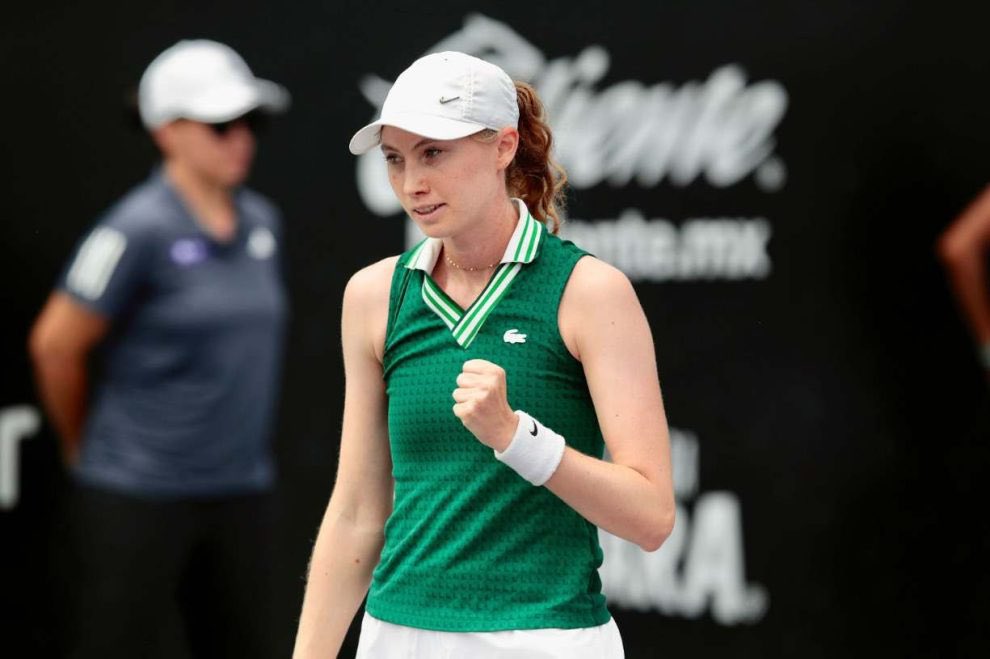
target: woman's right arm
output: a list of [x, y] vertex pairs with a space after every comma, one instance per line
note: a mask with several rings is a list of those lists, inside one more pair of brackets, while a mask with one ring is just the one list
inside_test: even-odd
[[342, 316], [342, 341], [346, 382], [343, 421], [337, 477], [314, 547], [293, 657], [297, 659], [336, 657], [348, 629], [367, 591], [384, 542], [384, 525], [392, 509], [393, 495], [392, 468], [388, 439], [385, 389], [382, 374], [382, 360], [390, 281], [397, 260], [393, 257], [363, 269], [352, 277], [344, 292]]
[[47, 414], [61, 441], [63, 459], [70, 466], [78, 461], [79, 446], [85, 415], [88, 382], [87, 363], [89, 352], [107, 333], [110, 323], [105, 317], [81, 305], [64, 292], [55, 292], [49, 298], [34, 324], [30, 334], [28, 349], [33, 363], [38, 392]]

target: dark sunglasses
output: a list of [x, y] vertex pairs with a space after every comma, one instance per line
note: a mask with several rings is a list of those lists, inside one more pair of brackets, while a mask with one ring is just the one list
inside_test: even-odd
[[231, 120], [224, 122], [205, 124], [218, 136], [222, 137], [226, 135], [233, 126], [243, 122], [254, 135], [261, 135], [268, 127], [268, 116], [258, 111], [253, 111]]

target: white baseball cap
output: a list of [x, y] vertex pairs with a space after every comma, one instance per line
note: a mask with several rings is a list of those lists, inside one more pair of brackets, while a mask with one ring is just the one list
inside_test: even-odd
[[432, 139], [445, 140], [461, 138], [487, 128], [497, 130], [518, 125], [519, 111], [515, 86], [511, 78], [498, 66], [461, 52], [448, 51], [428, 55], [417, 60], [398, 76], [384, 101], [380, 118], [356, 132], [350, 141], [349, 150], [358, 156], [380, 144], [380, 134], [383, 126], [393, 126]]
[[290, 97], [285, 88], [273, 82], [256, 78], [242, 58], [229, 46], [210, 40], [182, 40], [158, 55], [146, 69], [139, 84], [138, 103], [142, 122], [150, 131], [180, 117], [210, 123], [229, 121], [258, 108], [271, 112], [279, 112], [288, 108]]

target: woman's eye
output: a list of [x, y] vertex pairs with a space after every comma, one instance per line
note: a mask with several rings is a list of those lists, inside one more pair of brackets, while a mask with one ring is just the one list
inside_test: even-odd
[[393, 154], [385, 154], [385, 160], [387, 164], [392, 165], [396, 164], [400, 162], [399, 156], [393, 153]]
[[434, 147], [430, 147], [426, 149], [425, 148], [424, 153], [425, 157], [429, 159], [435, 158], [437, 156], [441, 153], [441, 149]]

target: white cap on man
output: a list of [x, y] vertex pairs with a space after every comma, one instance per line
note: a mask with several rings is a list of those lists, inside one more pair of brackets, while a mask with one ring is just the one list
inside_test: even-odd
[[220, 123], [232, 120], [256, 109], [279, 113], [288, 107], [290, 98], [285, 88], [273, 82], [256, 78], [242, 58], [230, 47], [214, 41], [202, 39], [180, 41], [157, 56], [146, 69], [140, 81], [138, 92], [138, 105], [142, 121], [147, 129], [152, 130], [179, 118], [211, 123]]
[[430, 139], [447, 140], [465, 137], [484, 129], [517, 128], [519, 112], [515, 86], [511, 78], [498, 66], [464, 53], [448, 51], [428, 55], [417, 60], [399, 75], [385, 99], [380, 118], [356, 132], [350, 141], [349, 150], [358, 156], [380, 144], [382, 126], [393, 126]]

